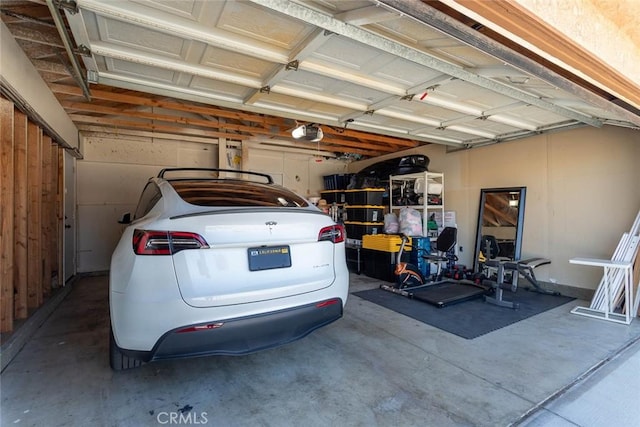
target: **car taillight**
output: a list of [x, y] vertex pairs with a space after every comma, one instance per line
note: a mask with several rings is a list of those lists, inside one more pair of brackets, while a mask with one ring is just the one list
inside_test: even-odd
[[341, 301], [341, 300], [337, 298], [332, 299], [328, 300], [327, 300], [317, 303], [316, 306], [318, 308], [322, 308], [342, 302]]
[[343, 226], [339, 225], [335, 225], [331, 226], [325, 227], [320, 230], [318, 237], [318, 241], [331, 241], [334, 243], [339, 243], [345, 241], [345, 231]]
[[135, 229], [132, 241], [134, 252], [138, 255], [172, 255], [186, 249], [204, 249], [209, 247], [203, 237], [196, 233], [185, 232], [165, 231], [145, 230]]

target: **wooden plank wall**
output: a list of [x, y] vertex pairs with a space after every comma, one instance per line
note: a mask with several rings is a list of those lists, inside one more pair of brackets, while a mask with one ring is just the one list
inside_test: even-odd
[[1, 246], [0, 275], [0, 333], [12, 332], [16, 321], [27, 318], [34, 310], [41, 306], [57, 287], [61, 285], [62, 264], [63, 208], [63, 150], [33, 122], [7, 99], [0, 97], [0, 136], [1, 140], [0, 155], [0, 214], [1, 218], [0, 235]]

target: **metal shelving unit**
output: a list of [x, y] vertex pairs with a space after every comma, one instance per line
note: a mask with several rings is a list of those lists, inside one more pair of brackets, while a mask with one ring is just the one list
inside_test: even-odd
[[[442, 230], [445, 216], [444, 207], [444, 173], [426, 171], [417, 173], [390, 176], [389, 183], [389, 197], [390, 211], [393, 212], [405, 207], [409, 207], [422, 211], [423, 227], [423, 236], [432, 238], [430, 239], [434, 241]], [[436, 213], [436, 220], [438, 227], [437, 234], [431, 235], [428, 226], [428, 220], [432, 213]]]

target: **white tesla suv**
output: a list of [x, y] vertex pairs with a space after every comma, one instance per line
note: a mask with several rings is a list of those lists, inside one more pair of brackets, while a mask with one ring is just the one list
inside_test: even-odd
[[[327, 215], [298, 195], [274, 183], [269, 175], [218, 169], [176, 168], [162, 170], [157, 177], [150, 179], [143, 191], [133, 218], [126, 214], [122, 222], [128, 224], [112, 256], [109, 283], [111, 327], [110, 340], [110, 365], [115, 370], [131, 368], [153, 360], [210, 355], [241, 355], [292, 342], [340, 318], [347, 298], [349, 279], [345, 255], [345, 230]], [[245, 178], [220, 178], [221, 173], [241, 175]]]

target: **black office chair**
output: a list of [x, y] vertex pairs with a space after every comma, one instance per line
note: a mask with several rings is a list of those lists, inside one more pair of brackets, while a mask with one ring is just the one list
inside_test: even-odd
[[434, 277], [435, 281], [440, 280], [442, 276], [442, 265], [444, 264], [450, 268], [458, 259], [454, 253], [454, 249], [457, 242], [457, 228], [453, 227], [445, 227], [438, 237], [435, 246], [436, 252], [433, 254], [421, 256], [427, 261], [433, 263], [437, 263], [437, 271]]

